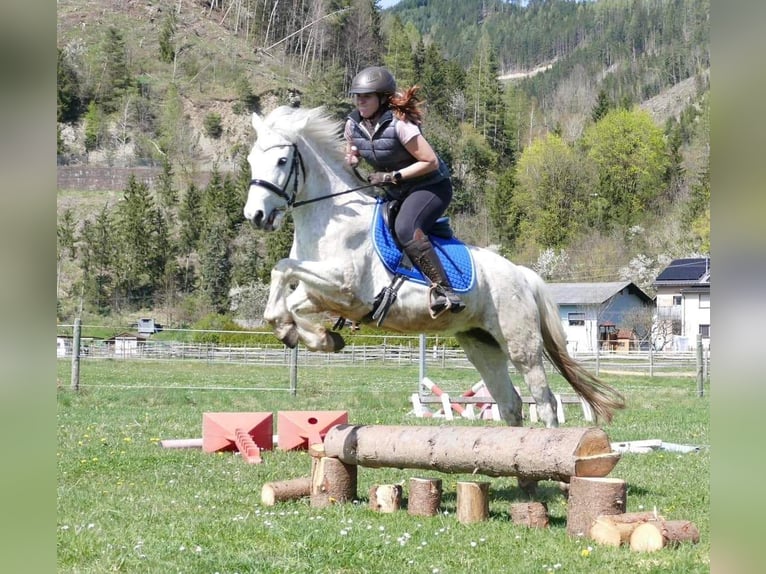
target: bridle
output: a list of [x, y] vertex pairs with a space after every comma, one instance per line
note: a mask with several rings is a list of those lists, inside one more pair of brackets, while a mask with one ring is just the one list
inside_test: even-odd
[[[340, 192], [317, 197], [302, 201], [295, 201], [298, 189], [298, 176], [299, 170], [303, 175], [303, 179], [305, 184], [306, 172], [303, 160], [299, 150], [295, 143], [285, 143], [283, 144], [276, 144], [263, 150], [264, 152], [274, 148], [283, 147], [291, 147], [293, 151], [292, 159], [289, 173], [284, 185], [281, 188], [271, 181], [254, 178], [250, 180], [249, 187], [256, 186], [264, 187], [269, 191], [277, 195], [285, 200], [288, 208], [293, 208], [312, 203], [318, 201], [354, 192], [376, 186], [376, 184], [368, 184], [353, 188]], [[293, 178], [292, 194], [288, 194], [287, 189], [291, 178]], [[360, 179], [364, 180], [358, 172], [354, 169], [355, 173]]]
[[[249, 187], [256, 186], [263, 187], [282, 198], [287, 202], [287, 206], [291, 207], [295, 206], [295, 198], [297, 194], [298, 182], [298, 172], [302, 171], [305, 183], [306, 174], [302, 157], [295, 143], [286, 143], [284, 144], [277, 144], [263, 150], [264, 152], [274, 148], [283, 147], [292, 147], [293, 151], [292, 159], [289, 173], [282, 188], [267, 180], [257, 179], [251, 179], [249, 183]], [[292, 194], [288, 194], [287, 189], [291, 178], [293, 178], [293, 185]]]

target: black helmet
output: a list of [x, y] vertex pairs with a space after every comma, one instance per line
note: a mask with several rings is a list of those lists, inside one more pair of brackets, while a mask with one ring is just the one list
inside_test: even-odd
[[365, 68], [354, 77], [351, 84], [350, 94], [375, 93], [393, 94], [396, 90], [396, 82], [390, 71], [384, 67], [375, 66]]

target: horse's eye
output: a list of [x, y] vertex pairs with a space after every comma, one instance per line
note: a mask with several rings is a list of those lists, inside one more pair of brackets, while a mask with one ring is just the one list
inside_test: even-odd
[[278, 161], [278, 165], [285, 165], [287, 162], [287, 158], [285, 157], [281, 157]]

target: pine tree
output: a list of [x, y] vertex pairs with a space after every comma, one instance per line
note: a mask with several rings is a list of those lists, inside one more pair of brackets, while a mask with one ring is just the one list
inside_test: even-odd
[[159, 52], [160, 60], [169, 64], [174, 61], [176, 54], [174, 42], [174, 38], [176, 30], [176, 19], [175, 12], [171, 10], [164, 18], [159, 37]]
[[73, 66], [70, 64], [63, 51], [59, 48], [57, 63], [57, 122], [73, 123], [78, 119], [82, 111], [82, 103], [80, 97], [80, 90], [79, 79]]
[[124, 299], [130, 304], [140, 305], [148, 303], [146, 298], [150, 296], [155, 285], [155, 278], [162, 273], [153, 267], [153, 223], [155, 216], [155, 206], [147, 185], [138, 181], [135, 176], [131, 175], [121, 201], [116, 208], [116, 222], [120, 244], [118, 275], [118, 286]]
[[227, 223], [224, 219], [219, 218], [209, 223], [208, 231], [201, 238], [202, 244], [200, 254], [201, 280], [201, 287], [208, 301], [218, 313], [226, 313], [229, 309], [229, 290], [231, 283], [231, 273], [232, 267], [230, 258], [229, 235]]
[[106, 204], [99, 212], [94, 221], [86, 220], [83, 224], [78, 240], [78, 245], [80, 254], [79, 262], [82, 273], [82, 290], [84, 299], [99, 314], [108, 314], [112, 307], [111, 299], [114, 279], [113, 275], [118, 253], [118, 242], [115, 226], [111, 216], [110, 206]]

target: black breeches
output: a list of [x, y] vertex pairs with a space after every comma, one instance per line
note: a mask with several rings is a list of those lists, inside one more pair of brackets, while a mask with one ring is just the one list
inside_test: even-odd
[[448, 178], [424, 188], [416, 188], [408, 194], [402, 202], [395, 220], [395, 233], [398, 240], [402, 245], [412, 240], [415, 230], [419, 228], [428, 233], [436, 220], [444, 214], [452, 198], [452, 185]]

